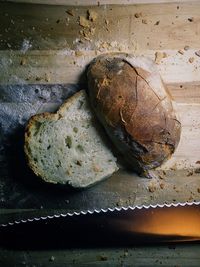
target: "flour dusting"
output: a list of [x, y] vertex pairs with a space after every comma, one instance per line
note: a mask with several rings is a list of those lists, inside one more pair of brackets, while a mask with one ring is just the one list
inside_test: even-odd
[[25, 53], [32, 47], [31, 41], [30, 43], [30, 40], [26, 39], [24, 39], [22, 45], [21, 50], [24, 54]]

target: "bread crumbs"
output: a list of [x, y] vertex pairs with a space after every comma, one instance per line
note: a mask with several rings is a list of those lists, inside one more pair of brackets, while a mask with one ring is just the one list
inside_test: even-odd
[[188, 18], [189, 23], [190, 22], [193, 22], [195, 20], [193, 19], [195, 18], [192, 17]]
[[185, 51], [188, 51], [190, 47], [186, 45], [184, 48]]
[[135, 18], [139, 18], [142, 17], [142, 12], [138, 13], [135, 13], [134, 17], [135, 15]]
[[89, 22], [85, 17], [81, 16], [79, 16], [79, 25], [85, 28], [89, 28], [90, 27], [90, 23]]
[[194, 61], [194, 57], [190, 57], [188, 61], [190, 62], [188, 63], [193, 63]]
[[199, 50], [195, 52], [195, 55], [199, 57], [200, 57], [200, 50]]
[[148, 187], [148, 191], [152, 193], [156, 191], [156, 185], [154, 184], [150, 184]]
[[178, 50], [178, 53], [182, 55], [184, 54], [184, 51], [182, 50]]
[[98, 14], [93, 10], [90, 9], [87, 11], [88, 15], [88, 19], [93, 22], [95, 22], [97, 20], [98, 16]]
[[160, 183], [160, 187], [162, 190], [165, 186], [164, 183]]
[[167, 57], [167, 54], [164, 52], [156, 52], [155, 55], [155, 63], [158, 64], [160, 63], [162, 59]]
[[71, 10], [68, 10], [65, 12], [71, 16], [74, 16], [75, 15], [74, 10], [70, 9]]
[[187, 176], [192, 176], [193, 174], [193, 170], [189, 170], [187, 174]]
[[142, 23], [144, 24], [148, 24], [146, 19], [142, 19]]

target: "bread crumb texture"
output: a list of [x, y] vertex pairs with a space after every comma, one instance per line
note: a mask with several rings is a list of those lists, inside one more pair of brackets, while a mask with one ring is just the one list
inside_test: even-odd
[[76, 188], [83, 188], [91, 185], [109, 176], [118, 169], [116, 164], [116, 160], [112, 153], [105, 142], [105, 137], [90, 109], [86, 93], [83, 89], [65, 102], [60, 108], [56, 114], [45, 113], [33, 116], [30, 120], [26, 129], [25, 140], [25, 151], [30, 166], [36, 174], [44, 179], [45, 181], [53, 183], [68, 184]]

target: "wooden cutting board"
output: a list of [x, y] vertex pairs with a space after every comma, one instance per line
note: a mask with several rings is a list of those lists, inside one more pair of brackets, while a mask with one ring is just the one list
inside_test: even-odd
[[[200, 201], [200, 176], [198, 172], [200, 165], [200, 65], [200, 1], [189, 1], [178, 3], [151, 3], [135, 4], [139, 1], [131, 1], [129, 5], [108, 5], [106, 1], [91, 5], [91, 1], [86, 2], [89, 6], [72, 6], [72, 1], [64, 1], [55, 2], [60, 5], [28, 4], [1, 2], [0, 7], [1, 22], [0, 27], [0, 120], [1, 126], [0, 133], [1, 139], [0, 143], [2, 153], [0, 157], [1, 173], [1, 183], [0, 192], [1, 198], [0, 207], [13, 208], [36, 208], [40, 207], [73, 209], [78, 208], [65, 202], [70, 199], [70, 195], [58, 194], [54, 197], [46, 197], [50, 191], [37, 190], [37, 185], [28, 186], [30, 177], [25, 170], [25, 165], [13, 164], [19, 157], [18, 148], [13, 150], [13, 144], [20, 144], [22, 149], [24, 126], [32, 114], [45, 111], [53, 111], [73, 92], [87, 87], [85, 76], [85, 69], [88, 63], [97, 55], [109, 52], [123, 52], [147, 56], [156, 61], [158, 69], [164, 81], [168, 87], [177, 104], [177, 111], [182, 124], [182, 131], [181, 140], [176, 152], [170, 160], [161, 167], [160, 173], [164, 176], [164, 180], [153, 181], [153, 190], [149, 189], [152, 181], [137, 178], [130, 179], [129, 174], [119, 173], [103, 184], [93, 190], [99, 193], [105, 186], [108, 190], [111, 201], [108, 205], [119, 203], [125, 205], [138, 205], [170, 202]], [[121, 198], [116, 186], [121, 184], [119, 176], [130, 181], [132, 189], [125, 199]], [[94, 191], [83, 193], [83, 199], [89, 199]], [[12, 161], [8, 160], [7, 154], [12, 153]], [[96, 206], [101, 204], [97, 202], [92, 198]], [[162, 174], [162, 170], [167, 171], [167, 175]], [[165, 183], [164, 187], [159, 185]]]

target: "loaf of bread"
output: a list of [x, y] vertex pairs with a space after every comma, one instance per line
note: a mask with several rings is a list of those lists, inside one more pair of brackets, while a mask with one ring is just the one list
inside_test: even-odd
[[89, 94], [92, 106], [110, 138], [122, 154], [129, 166], [141, 175], [149, 176], [149, 170], [153, 169], [159, 166], [172, 155], [179, 142], [181, 130], [181, 125], [176, 116], [172, 102], [172, 99], [166, 87], [162, 81], [155, 65], [150, 59], [143, 57], [134, 57], [130, 55], [120, 54], [106, 54], [98, 57], [91, 62], [87, 73]]
[[51, 183], [68, 184], [75, 188], [84, 188], [92, 185], [108, 177], [118, 169], [115, 158], [106, 143], [106, 138], [103, 130], [99, 127], [99, 123], [93, 114], [91, 110], [86, 92], [82, 90], [65, 102], [55, 114], [45, 113], [36, 115], [31, 118], [26, 128], [25, 137], [25, 152], [29, 165], [33, 171], [45, 181]]

